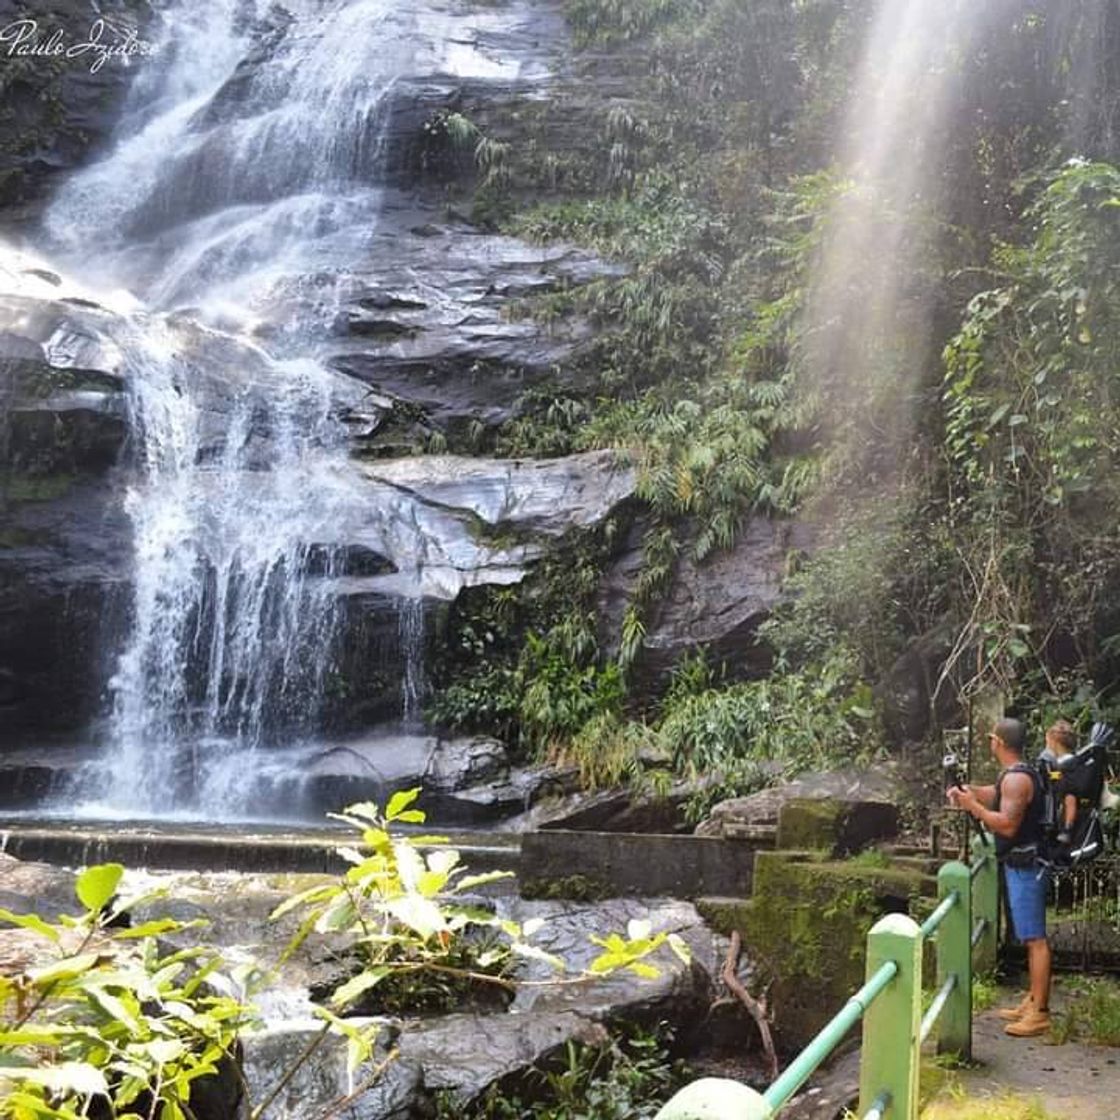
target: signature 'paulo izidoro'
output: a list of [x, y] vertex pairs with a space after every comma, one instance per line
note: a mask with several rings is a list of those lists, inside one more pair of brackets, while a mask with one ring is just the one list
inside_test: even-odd
[[31, 57], [54, 58], [88, 58], [90, 73], [96, 73], [112, 58], [124, 60], [151, 55], [155, 50], [155, 44], [138, 37], [134, 28], [115, 26], [100, 18], [93, 22], [85, 39], [73, 39], [61, 28], [42, 29], [36, 19], [19, 19], [0, 28], [0, 59]]

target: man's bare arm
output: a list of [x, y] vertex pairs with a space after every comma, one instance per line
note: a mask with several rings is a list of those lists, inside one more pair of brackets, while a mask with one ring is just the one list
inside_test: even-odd
[[1008, 773], [1003, 779], [1000, 809], [996, 810], [986, 807], [980, 795], [987, 789], [969, 791], [972, 796], [961, 800], [962, 806], [996, 835], [1010, 839], [1016, 837], [1034, 793], [1034, 784], [1029, 775], [1022, 772]]
[[974, 786], [970, 787], [979, 802], [986, 808], [994, 808], [996, 797], [996, 789], [995, 785], [987, 785], [985, 786]]

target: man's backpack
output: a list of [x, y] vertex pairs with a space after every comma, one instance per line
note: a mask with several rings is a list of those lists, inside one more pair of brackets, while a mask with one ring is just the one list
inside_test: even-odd
[[[1108, 749], [1115, 736], [1114, 728], [1102, 723], [1095, 723], [1085, 746], [1077, 751], [1057, 758], [1048, 750], [1044, 750], [1037, 764], [1039, 783], [1043, 799], [1041, 859], [1059, 870], [1071, 869], [1084, 865], [1103, 853], [1106, 847], [1101, 815], [1101, 802], [1108, 765]], [[1064, 797], [1071, 792], [1077, 797], [1078, 809], [1074, 825], [1068, 833], [1064, 831]]]

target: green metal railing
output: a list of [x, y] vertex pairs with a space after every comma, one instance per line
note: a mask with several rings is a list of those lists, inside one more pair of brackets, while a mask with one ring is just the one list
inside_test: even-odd
[[[859, 1020], [863, 1019], [859, 1116], [864, 1120], [917, 1120], [920, 1047], [937, 1027], [937, 1049], [971, 1059], [972, 974], [994, 969], [997, 948], [998, 874], [993, 853], [976, 841], [971, 866], [955, 860], [942, 866], [938, 876], [939, 905], [921, 925], [902, 913], [886, 915], [869, 931], [865, 983], [765, 1092], [760, 1094], [741, 1083], [715, 1079], [700, 1080], [686, 1087], [661, 1109], [656, 1120], [771, 1120], [829, 1056]], [[937, 992], [925, 1015], [921, 1014], [923, 945], [935, 938]]]

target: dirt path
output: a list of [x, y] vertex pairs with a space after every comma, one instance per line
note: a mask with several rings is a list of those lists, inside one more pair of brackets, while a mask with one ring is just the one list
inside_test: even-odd
[[[1062, 1120], [1113, 1120], [1120, 1115], [1120, 1049], [1069, 1042], [1061, 1045], [1050, 1044], [1046, 1039], [1013, 1039], [1003, 1032], [1004, 1025], [993, 1010], [978, 1015], [974, 1021], [973, 1054], [981, 1069], [957, 1072], [958, 1079], [971, 1095], [997, 1095], [1008, 1090], [1039, 1098], [1051, 1113]], [[1055, 992], [1055, 1010], [1062, 1006], [1061, 992]]]

